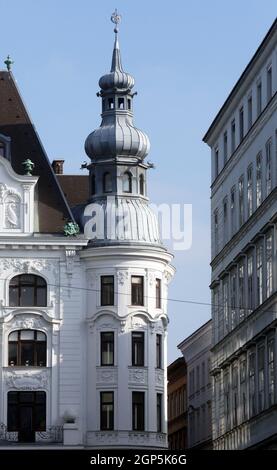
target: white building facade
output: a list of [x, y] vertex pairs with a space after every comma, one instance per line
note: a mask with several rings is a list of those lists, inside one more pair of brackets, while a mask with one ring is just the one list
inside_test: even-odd
[[187, 435], [188, 447], [197, 450], [208, 450], [212, 449], [212, 391], [212, 387], [210, 371], [211, 363], [210, 359], [211, 357], [212, 321], [210, 320], [179, 344], [178, 347], [182, 353], [187, 365]]
[[277, 438], [276, 345], [277, 305], [276, 299], [277, 267], [276, 260], [277, 180], [277, 22], [275, 21], [256, 53], [248, 65], [205, 135], [204, 140], [211, 148], [212, 163], [211, 210], [212, 242], [212, 305], [213, 336], [212, 359], [213, 387], [213, 440], [215, 449], [239, 449], [259, 447], [276, 448]]
[[[102, 124], [87, 139], [85, 147], [90, 160], [89, 171], [90, 195], [79, 207], [70, 207], [44, 152], [10, 72], [0, 72], [0, 139], [0, 295], [1, 376], [0, 389], [0, 441], [3, 446], [11, 441], [42, 444], [47, 443], [94, 448], [167, 448], [167, 358], [167, 289], [174, 272], [169, 254], [160, 241], [157, 221], [148, 204], [146, 178], [146, 171], [150, 166], [143, 161], [149, 150], [149, 139], [133, 125], [133, 77], [123, 71], [118, 42], [117, 25], [111, 72], [100, 79], [102, 106]], [[24, 144], [35, 163], [33, 174], [27, 167], [27, 175], [20, 174]]]

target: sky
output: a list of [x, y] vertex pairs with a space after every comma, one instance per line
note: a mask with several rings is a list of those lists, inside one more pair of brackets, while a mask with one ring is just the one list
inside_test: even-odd
[[[61, 158], [65, 160], [65, 173], [81, 173], [80, 166], [87, 159], [83, 147], [86, 136], [100, 124], [100, 102], [96, 95], [100, 76], [109, 71], [113, 44], [113, 28], [110, 17], [116, 7], [122, 16], [120, 28], [120, 43], [124, 69], [135, 77], [138, 94], [134, 102], [135, 124], [147, 133], [151, 142], [150, 160], [155, 163], [156, 168], [148, 171], [148, 188], [150, 200], [155, 203], [169, 203], [192, 204], [192, 246], [187, 251], [174, 251], [174, 265], [177, 271], [169, 290], [169, 298], [178, 300], [209, 303], [210, 257], [210, 153], [202, 138], [219, 109], [275, 19], [277, 10], [276, 0], [209, 0], [169, 0], [77, 0], [0, 0], [1, 33], [0, 46], [0, 60], [10, 54], [14, 61], [13, 72], [28, 110], [41, 138], [50, 160]], [[180, 355], [177, 345], [211, 317], [210, 307], [191, 303], [170, 301], [168, 311], [170, 321], [168, 331], [169, 363]]]

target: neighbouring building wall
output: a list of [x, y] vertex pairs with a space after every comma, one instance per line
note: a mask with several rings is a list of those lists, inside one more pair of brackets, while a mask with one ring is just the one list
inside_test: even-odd
[[187, 449], [187, 370], [185, 361], [182, 356], [168, 366], [168, 397], [167, 401], [168, 411], [168, 445], [169, 449], [176, 450]]

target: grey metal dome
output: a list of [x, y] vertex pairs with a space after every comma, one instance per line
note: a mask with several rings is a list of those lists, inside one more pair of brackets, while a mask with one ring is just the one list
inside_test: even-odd
[[135, 82], [134, 78], [129, 74], [123, 71], [123, 69], [121, 61], [121, 57], [118, 39], [116, 35], [113, 53], [111, 69], [110, 73], [102, 76], [99, 81], [99, 85], [101, 89], [106, 91], [109, 90], [130, 90], [134, 87]]

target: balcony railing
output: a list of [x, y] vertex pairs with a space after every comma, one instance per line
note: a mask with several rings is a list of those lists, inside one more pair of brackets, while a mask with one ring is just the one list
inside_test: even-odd
[[[63, 426], [48, 426], [45, 431], [35, 431], [35, 443], [39, 444], [56, 443], [63, 443]], [[2, 445], [6, 442], [7, 443], [14, 443], [18, 442], [18, 431], [13, 432], [7, 431], [7, 425], [0, 423], [0, 441]]]

